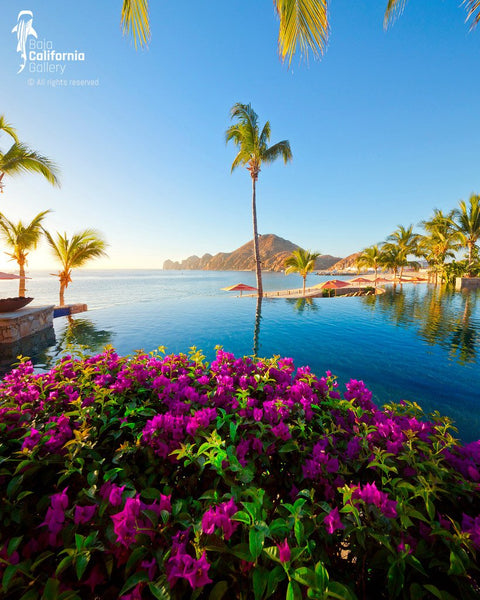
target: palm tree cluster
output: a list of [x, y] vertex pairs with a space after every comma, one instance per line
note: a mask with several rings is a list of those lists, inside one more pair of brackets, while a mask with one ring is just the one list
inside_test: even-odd
[[27, 263], [27, 257], [31, 251], [37, 247], [42, 237], [45, 237], [56, 259], [60, 262], [61, 268], [58, 274], [60, 285], [59, 305], [64, 306], [64, 293], [66, 288], [71, 281], [71, 274], [73, 269], [83, 266], [92, 259], [106, 256], [105, 250], [107, 245], [101, 234], [93, 229], [89, 229], [76, 233], [70, 238], [65, 234], [58, 233], [54, 236], [44, 229], [43, 224], [44, 218], [51, 211], [45, 210], [36, 215], [30, 223], [26, 224], [21, 221], [15, 223], [0, 213], [0, 234], [9, 249], [7, 253], [11, 259], [16, 261], [19, 267], [19, 297], [25, 297], [25, 267]]
[[[395, 282], [399, 274], [401, 280], [404, 268], [408, 266], [419, 267], [415, 258], [420, 258], [426, 261], [434, 281], [449, 281], [452, 273], [459, 275], [473, 276], [480, 271], [479, 250], [477, 243], [480, 238], [480, 196], [472, 194], [467, 202], [460, 200], [458, 208], [445, 214], [437, 208], [431, 218], [420, 223], [424, 230], [424, 234], [414, 233], [412, 224], [408, 227], [400, 226], [383, 242], [364, 249], [357, 259], [357, 267], [374, 269], [376, 277], [378, 269], [393, 271]], [[465, 261], [455, 260], [458, 251], [465, 247], [467, 252]]]

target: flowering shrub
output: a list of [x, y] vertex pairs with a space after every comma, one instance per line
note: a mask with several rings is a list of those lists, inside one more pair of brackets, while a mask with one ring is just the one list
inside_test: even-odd
[[464, 446], [454, 439], [449, 420], [434, 413], [426, 422], [418, 405], [403, 402], [377, 409], [363, 383], [351, 380], [342, 396], [331, 373], [319, 379], [306, 367], [295, 370], [291, 359], [238, 359], [220, 349], [210, 366], [194, 348], [189, 355], [141, 354], [122, 358], [109, 348], [99, 356], [62, 359], [49, 373], [35, 374], [30, 363], [24, 362], [0, 382], [0, 596], [26, 600], [91, 598], [158, 599], [272, 599], [478, 598], [480, 594], [477, 554], [480, 548], [480, 441]]

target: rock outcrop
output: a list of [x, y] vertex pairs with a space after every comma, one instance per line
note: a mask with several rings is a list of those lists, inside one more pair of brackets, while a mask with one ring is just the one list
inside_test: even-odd
[[[219, 271], [236, 270], [254, 270], [255, 264], [253, 253], [253, 239], [231, 253], [222, 252], [215, 255], [207, 254], [201, 257], [194, 255], [180, 262], [176, 261], [166, 260], [163, 265], [164, 270], [215, 270]], [[300, 246], [273, 234], [259, 235], [259, 247], [263, 270], [282, 271], [287, 257]], [[316, 269], [325, 269], [337, 262], [340, 258], [322, 254], [316, 261]]]

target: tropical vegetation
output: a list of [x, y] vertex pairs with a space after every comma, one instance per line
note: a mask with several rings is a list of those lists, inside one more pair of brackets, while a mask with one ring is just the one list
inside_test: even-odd
[[[408, 266], [418, 268], [420, 263], [412, 258], [417, 257], [427, 262], [432, 280], [436, 283], [440, 280], [448, 284], [454, 283], [456, 278], [465, 276], [472, 277], [480, 275], [480, 259], [478, 242], [480, 238], [480, 196], [472, 194], [468, 201], [461, 200], [457, 209], [452, 210], [445, 214], [436, 208], [431, 218], [420, 223], [424, 230], [424, 234], [414, 233], [412, 224], [408, 227], [400, 226], [381, 243], [364, 249], [356, 259], [357, 269], [373, 268], [376, 274], [379, 266], [384, 270], [393, 272], [395, 282], [399, 273], [401, 283], [404, 268]], [[462, 247], [468, 251], [464, 260], [460, 259], [458, 254]]]
[[480, 196], [472, 193], [467, 204], [463, 199], [459, 202], [459, 208], [454, 210], [455, 225], [464, 246], [466, 247], [468, 255], [468, 274], [472, 276], [472, 270], [474, 266], [474, 260], [477, 242], [480, 237]]
[[25, 267], [27, 263], [27, 257], [30, 251], [36, 248], [43, 234], [42, 222], [50, 210], [45, 210], [34, 217], [29, 224], [25, 224], [20, 221], [17, 223], [12, 222], [4, 215], [0, 213], [0, 235], [6, 243], [10, 250], [9, 255], [11, 259], [16, 261], [19, 267], [19, 288], [18, 297], [25, 297], [26, 281]]
[[[281, 59], [289, 64], [297, 51], [301, 52], [302, 56], [307, 60], [310, 52], [317, 58], [323, 55], [327, 45], [329, 32], [328, 6], [327, 0], [274, 0], [274, 7], [279, 20], [278, 48]], [[123, 0], [121, 18], [124, 33], [132, 34], [135, 46], [146, 46], [150, 38], [150, 24], [148, 0]], [[384, 17], [384, 28], [388, 27], [404, 9], [407, 0], [388, 0]], [[467, 20], [471, 21], [473, 29], [480, 20], [480, 0], [463, 0], [467, 13]]]
[[13, 141], [10, 147], [4, 152], [0, 149], [0, 192], [3, 192], [5, 185], [4, 180], [4, 176], [15, 176], [24, 172], [30, 172], [42, 174], [51, 184], [55, 185], [59, 184], [57, 167], [50, 159], [31, 149], [25, 144], [20, 142], [15, 129], [8, 123], [3, 115], [0, 115], [0, 133], [6, 133]]
[[59, 298], [59, 305], [63, 307], [65, 303], [64, 298], [65, 290], [72, 281], [71, 277], [73, 269], [79, 268], [94, 259], [107, 256], [106, 251], [107, 245], [101, 234], [94, 229], [88, 229], [75, 233], [70, 239], [66, 233], [62, 234], [58, 232], [54, 236], [45, 229], [44, 232], [48, 243], [55, 257], [59, 262], [61, 266], [58, 276], [60, 285]]
[[427, 420], [417, 405], [404, 402], [377, 409], [363, 383], [352, 379], [342, 392], [331, 373], [320, 378], [286, 358], [265, 359], [239, 358], [220, 350], [210, 366], [194, 348], [189, 355], [139, 354], [122, 358], [110, 348], [95, 357], [65, 357], [48, 372], [35, 373], [30, 362], [24, 362], [0, 382], [0, 404], [2, 501], [0, 505], [0, 596], [7, 598], [75, 600], [82, 598], [162, 599], [297, 599], [478, 598], [479, 580], [477, 557], [480, 550], [480, 442], [461, 445], [449, 420], [435, 413]]
[[256, 203], [256, 185], [262, 165], [271, 163], [281, 157], [285, 164], [293, 158], [289, 142], [285, 140], [278, 142], [272, 146], [268, 146], [272, 129], [268, 120], [260, 132], [257, 115], [249, 104], [236, 103], [231, 110], [231, 118], [238, 121], [226, 130], [226, 142], [232, 141], [239, 150], [231, 166], [232, 173], [238, 166], [245, 166], [250, 173], [252, 184], [252, 211], [254, 256], [256, 273], [258, 296], [263, 297], [263, 289], [261, 271], [261, 263], [259, 251]]
[[303, 295], [305, 296], [306, 279], [309, 273], [313, 271], [315, 267], [315, 261], [321, 255], [315, 252], [313, 253], [308, 250], [306, 250], [299, 248], [293, 252], [285, 261], [285, 274], [295, 273], [299, 273], [303, 280]]

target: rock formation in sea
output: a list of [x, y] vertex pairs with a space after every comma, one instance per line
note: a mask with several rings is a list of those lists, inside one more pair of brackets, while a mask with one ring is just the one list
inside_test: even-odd
[[[220, 271], [233, 270], [254, 270], [253, 239], [239, 248], [229, 253], [221, 252], [214, 255], [206, 254], [201, 257], [194, 255], [182, 261], [176, 261], [166, 260], [163, 265], [163, 270], [216, 270]], [[259, 247], [263, 270], [280, 271], [284, 269], [285, 259], [300, 246], [273, 234], [259, 235]], [[326, 269], [341, 259], [328, 255], [321, 255], [316, 262], [316, 270]]]

